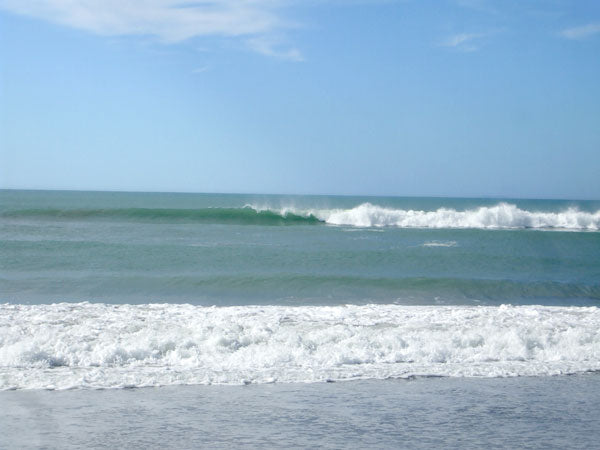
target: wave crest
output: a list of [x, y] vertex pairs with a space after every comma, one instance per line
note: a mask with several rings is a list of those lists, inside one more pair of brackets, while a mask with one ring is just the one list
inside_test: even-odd
[[363, 227], [432, 228], [528, 229], [560, 229], [578, 231], [596, 231], [600, 229], [600, 210], [595, 212], [587, 212], [572, 208], [557, 212], [530, 211], [518, 208], [516, 205], [502, 202], [494, 206], [484, 206], [474, 209], [462, 211], [446, 208], [440, 208], [434, 211], [396, 209], [365, 203], [350, 209], [300, 209], [291, 207], [275, 208], [249, 205], [239, 208], [221, 208], [217, 207], [194, 209], [160, 208], [66, 209], [43, 209], [11, 210], [0, 213], [1, 218], [30, 218], [80, 220], [116, 220], [135, 221], [215, 223], [249, 225], [304, 225], [325, 223], [332, 225]]
[[394, 209], [386, 208], [368, 203], [365, 203], [348, 210], [321, 211], [313, 214], [329, 224], [365, 227], [436, 228], [472, 228], [495, 229], [518, 229], [523, 228], [548, 229], [585, 230], [597, 231], [600, 227], [600, 210], [593, 213], [581, 211], [572, 208], [559, 212], [537, 212], [520, 209], [514, 204], [502, 203], [489, 207], [482, 207], [465, 211], [443, 208], [432, 211]]

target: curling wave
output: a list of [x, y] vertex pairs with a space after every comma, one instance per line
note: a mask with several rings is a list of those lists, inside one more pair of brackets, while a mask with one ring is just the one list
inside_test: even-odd
[[194, 209], [160, 208], [66, 209], [38, 209], [10, 210], [0, 213], [0, 217], [11, 218], [33, 218], [79, 220], [93, 219], [145, 221], [156, 222], [183, 222], [216, 223], [246, 225], [304, 225], [324, 223], [334, 225], [360, 227], [437, 228], [523, 229], [558, 229], [578, 231], [596, 231], [600, 229], [600, 211], [588, 212], [572, 208], [557, 212], [531, 211], [520, 209], [516, 205], [502, 202], [494, 206], [483, 206], [478, 208], [462, 211], [442, 207], [433, 211], [396, 209], [365, 203], [350, 209], [310, 209], [261, 207], [251, 204], [240, 208], [221, 208], [217, 207]]
[[249, 206], [241, 208], [221, 208], [217, 207], [211, 208], [189, 209], [165, 208], [121, 208], [99, 209], [33, 209], [5, 211], [0, 216], [8, 218], [33, 218], [83, 220], [89, 219], [106, 220], [123, 220], [161, 222], [185, 222], [237, 224], [244, 225], [283, 225], [320, 223], [321, 221], [310, 214], [297, 214], [291, 211], [279, 211], [264, 209], [255, 209]]
[[63, 304], [50, 305], [0, 305], [0, 389], [47, 389], [136, 387], [181, 384], [231, 384], [285, 382], [314, 382], [355, 379], [377, 379], [418, 376], [475, 377], [536, 376], [600, 371], [600, 308], [521, 306], [482, 307], [452, 306], [441, 307], [381, 305], [318, 307], [249, 306], [231, 307], [203, 307], [187, 305], [151, 304], [147, 305]]

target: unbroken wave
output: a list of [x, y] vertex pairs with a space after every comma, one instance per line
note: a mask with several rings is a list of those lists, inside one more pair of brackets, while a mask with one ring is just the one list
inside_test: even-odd
[[321, 221], [310, 214], [299, 214], [289, 211], [259, 210], [246, 206], [242, 208], [211, 208], [189, 209], [163, 208], [123, 208], [101, 209], [33, 209], [8, 211], [1, 213], [2, 217], [13, 218], [33, 218], [83, 220], [90, 219], [125, 220], [163, 222], [180, 221], [187, 222], [262, 225], [279, 225], [319, 223]]
[[33, 209], [4, 211], [0, 216], [7, 218], [30, 218], [80, 220], [93, 219], [145, 221], [156, 222], [188, 222], [251, 225], [303, 225], [324, 223], [332, 225], [360, 227], [433, 228], [516, 229], [557, 229], [577, 231], [596, 231], [600, 229], [600, 211], [588, 212], [572, 208], [557, 212], [531, 211], [518, 208], [515, 204], [503, 203], [462, 211], [442, 207], [433, 211], [396, 209], [365, 203], [350, 209], [309, 209], [260, 207], [249, 205], [238, 208], [217, 208], [184, 209], [168, 208], [59, 209]]
[[229, 384], [287, 382], [313, 382], [355, 379], [381, 379], [394, 377], [433, 376], [459, 377], [470, 376], [496, 377], [557, 375], [600, 370], [600, 308], [523, 306], [477, 307], [456, 306], [432, 307], [381, 305], [318, 307], [249, 306], [239, 307], [200, 307], [188, 305], [143, 305], [69, 304], [51, 305], [0, 305], [0, 389], [40, 389], [135, 387], [181, 384]]

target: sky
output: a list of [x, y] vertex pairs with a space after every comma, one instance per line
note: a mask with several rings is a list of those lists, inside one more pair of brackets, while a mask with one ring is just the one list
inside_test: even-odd
[[600, 199], [600, 1], [424, 0], [0, 0], [0, 188], [259, 193]]

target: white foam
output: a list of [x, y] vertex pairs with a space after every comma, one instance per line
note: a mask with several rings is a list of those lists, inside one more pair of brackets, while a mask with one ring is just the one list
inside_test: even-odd
[[347, 210], [327, 210], [315, 211], [314, 215], [327, 223], [337, 225], [350, 225], [362, 227], [398, 227], [407, 228], [411, 227], [430, 228], [478, 228], [491, 229], [495, 228], [504, 229], [529, 228], [555, 228], [573, 230], [598, 230], [600, 226], [600, 210], [592, 213], [570, 208], [560, 212], [539, 212], [520, 209], [514, 204], [502, 203], [489, 207], [480, 207], [472, 210], [460, 211], [452, 209], [442, 208], [432, 211], [392, 209], [366, 203]]
[[455, 247], [457, 246], [457, 242], [455, 241], [429, 241], [422, 244], [423, 247]]
[[249, 205], [244, 206], [259, 211], [270, 210], [284, 217], [289, 214], [308, 217], [313, 216], [326, 223], [333, 225], [361, 227], [437, 228], [471, 228], [494, 229], [520, 229], [524, 228], [543, 229], [558, 229], [580, 231], [596, 231], [600, 229], [600, 210], [593, 212], [581, 211], [575, 208], [569, 208], [559, 212], [530, 211], [521, 209], [513, 204], [502, 202], [494, 206], [484, 207], [462, 211], [443, 207], [433, 211], [396, 209], [365, 203], [350, 209], [299, 209], [292, 207], [285, 207], [278, 209], [274, 209], [267, 206]]
[[243, 307], [202, 307], [187, 305], [142, 305], [66, 304], [52, 305], [0, 305], [0, 389], [35, 389], [104, 388], [185, 384], [297, 382], [416, 376], [485, 377], [564, 374], [600, 370], [600, 309], [577, 307], [507, 306], [496, 307], [379, 305], [320, 307], [247, 306]]

